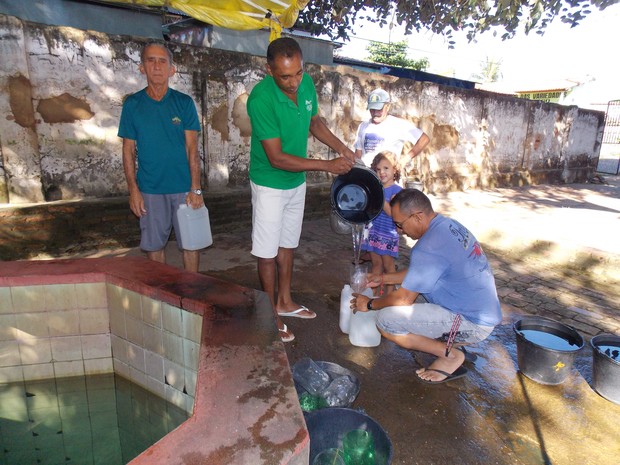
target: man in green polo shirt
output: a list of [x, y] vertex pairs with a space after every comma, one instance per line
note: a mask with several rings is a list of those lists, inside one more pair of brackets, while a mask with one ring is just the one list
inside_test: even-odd
[[[355, 155], [345, 144], [330, 131], [318, 115], [317, 95], [311, 78], [304, 73], [302, 51], [297, 42], [290, 38], [279, 38], [270, 43], [267, 52], [267, 76], [256, 85], [249, 96], [247, 107], [252, 127], [249, 176], [251, 181], [253, 214], [252, 254], [257, 257], [258, 273], [262, 288], [269, 296], [275, 311], [281, 339], [286, 342], [293, 340], [294, 336], [280, 320], [280, 315], [309, 319], [316, 317], [314, 312], [294, 302], [291, 295], [291, 287], [294, 249], [298, 247], [304, 213], [306, 186], [305, 171], [323, 171], [338, 175], [347, 173], [353, 166]], [[329, 160], [307, 158], [307, 145], [309, 133], [338, 153], [339, 157]]]

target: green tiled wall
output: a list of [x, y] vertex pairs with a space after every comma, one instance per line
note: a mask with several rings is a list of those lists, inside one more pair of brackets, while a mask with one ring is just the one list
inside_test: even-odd
[[30, 464], [51, 465], [122, 465], [128, 462], [187, 419], [186, 412], [125, 379], [112, 374], [53, 379], [23, 381], [17, 383], [0, 385], [0, 465], [26, 465]]
[[0, 383], [4, 383], [115, 372], [189, 412], [193, 409], [202, 321], [200, 316], [120, 287], [104, 283], [68, 284], [0, 287]]

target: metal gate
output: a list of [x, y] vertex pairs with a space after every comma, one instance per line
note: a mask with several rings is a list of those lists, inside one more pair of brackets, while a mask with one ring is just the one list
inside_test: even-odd
[[620, 100], [613, 100], [608, 102], [602, 144], [597, 168], [597, 172], [608, 174], [618, 174], [620, 171]]

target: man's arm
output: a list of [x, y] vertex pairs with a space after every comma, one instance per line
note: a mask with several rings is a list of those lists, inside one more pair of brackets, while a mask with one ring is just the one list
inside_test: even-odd
[[366, 125], [364, 122], [361, 122], [357, 129], [354, 145], [356, 159], [361, 160], [363, 153], [363, 141], [365, 133], [365, 129]]
[[368, 281], [368, 287], [374, 288], [380, 286], [381, 284], [386, 285], [400, 285], [404, 280], [408, 270], [402, 270], [398, 271], [386, 273], [370, 274]]
[[422, 133], [422, 134], [416, 143], [412, 147], [410, 151], [405, 155], [407, 158], [401, 162], [401, 166], [404, 167], [423, 151], [430, 142], [430, 138], [426, 133]]
[[198, 132], [193, 130], [185, 130], [185, 145], [190, 171], [191, 183], [191, 187], [186, 199], [186, 204], [195, 209], [200, 207], [204, 204], [203, 196], [195, 194], [192, 191], [196, 189], [201, 189], [201, 176], [200, 161], [198, 153]]
[[346, 158], [355, 163], [356, 158], [355, 154], [337, 137], [333, 133], [325, 124], [318, 114], [311, 117], [310, 130], [313, 136], [336, 152], [342, 157]]
[[350, 307], [363, 312], [369, 311], [368, 306], [368, 302], [372, 299], [372, 310], [380, 310], [380, 309], [392, 306], [401, 306], [412, 305], [420, 293], [409, 291], [401, 286], [397, 289], [379, 298], [373, 299], [364, 295], [354, 293], [353, 303]]
[[135, 140], [123, 138], [122, 148], [123, 162], [123, 166], [128, 187], [130, 208], [136, 216], [140, 217], [146, 213], [143, 197], [138, 187], [136, 177], [136, 163], [135, 159], [136, 155], [136, 144]]
[[332, 160], [312, 159], [304, 158], [288, 154], [283, 152], [280, 138], [273, 138], [260, 141], [270, 162], [273, 167], [287, 171], [295, 172], [308, 171], [325, 171], [336, 175], [345, 174], [350, 171], [353, 164], [349, 159], [341, 157]]

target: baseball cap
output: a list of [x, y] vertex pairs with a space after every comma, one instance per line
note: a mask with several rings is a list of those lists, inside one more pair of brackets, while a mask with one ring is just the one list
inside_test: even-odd
[[381, 110], [386, 103], [390, 103], [390, 98], [388, 93], [384, 90], [379, 88], [372, 91], [368, 97], [368, 101], [367, 110]]

